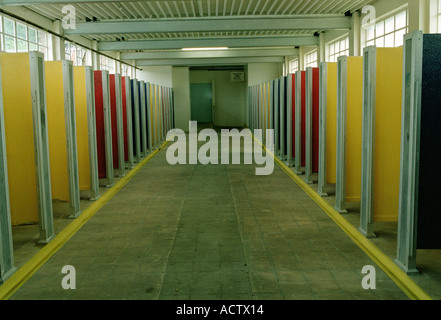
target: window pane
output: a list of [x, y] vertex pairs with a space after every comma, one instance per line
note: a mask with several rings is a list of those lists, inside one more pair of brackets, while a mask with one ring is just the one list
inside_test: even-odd
[[14, 37], [15, 33], [15, 25], [14, 21], [7, 18], [4, 18], [4, 33], [6, 34], [13, 35]]
[[340, 45], [340, 51], [347, 49], [346, 48], [346, 40], [341, 40]]
[[372, 41], [367, 42], [367, 46], [371, 46], [375, 45], [375, 44], [374, 40], [370, 40]]
[[5, 51], [8, 52], [16, 52], [16, 49], [15, 38], [6, 35], [4, 36], [5, 46]]
[[395, 43], [394, 38], [394, 33], [391, 34], [386, 36], [385, 39], [385, 47], [394, 47]]
[[37, 43], [37, 31], [36, 29], [28, 28], [29, 41], [36, 43]]
[[27, 49], [27, 41], [19, 39], [17, 39], [17, 52], [25, 52], [29, 51]]
[[377, 39], [375, 45], [378, 47], [384, 47], [384, 37], [381, 37]]
[[334, 44], [331, 44], [329, 48], [330, 52], [330, 55], [333, 55], [335, 52], [334, 48]]
[[387, 19], [386, 18], [385, 25], [385, 32], [386, 34], [389, 33], [393, 32], [395, 28], [394, 23], [394, 17], [395, 16], [391, 17]]
[[406, 29], [404, 29], [397, 31], [395, 34], [395, 47], [403, 46], [404, 42], [404, 36], [406, 33]]
[[366, 30], [366, 36], [367, 40], [373, 40], [375, 37], [375, 27], [374, 26], [370, 27], [370, 28]]
[[41, 52], [45, 55], [44, 56], [46, 60], [47, 52], [47, 48], [42, 46], [39, 46], [39, 50], [37, 50]]
[[379, 37], [384, 35], [384, 21], [381, 21], [377, 23], [375, 27], [376, 31], [376, 37]]
[[27, 29], [26, 25], [20, 24], [22, 23], [18, 23], [16, 24], [17, 30], [17, 37], [26, 40], [27, 38]]
[[37, 44], [30, 42], [29, 43], [29, 51], [37, 51], [38, 47]]
[[405, 11], [402, 12], [397, 14], [396, 17], [396, 25], [395, 27], [396, 29], [400, 29], [406, 27], [407, 23], [407, 12]]
[[46, 45], [46, 34], [44, 32], [40, 31], [38, 31], [38, 43], [41, 45]]

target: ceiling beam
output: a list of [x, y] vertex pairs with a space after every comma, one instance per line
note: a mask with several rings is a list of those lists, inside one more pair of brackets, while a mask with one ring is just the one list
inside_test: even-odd
[[297, 30], [349, 30], [351, 27], [351, 21], [350, 17], [316, 17], [286, 18], [266, 18], [246, 19], [242, 18], [230, 19], [219, 19], [209, 18], [178, 20], [142, 20], [103, 22], [90, 22], [76, 23], [76, 28], [64, 30], [66, 35], [82, 35], [115, 34], [153, 33], [194, 32], [220, 32], [243, 31], [262, 31]]
[[153, 60], [138, 60], [136, 64], [137, 67], [148, 66], [202, 66], [225, 65], [245, 65], [249, 63], [282, 63], [285, 61], [283, 57], [259, 57], [255, 58], [225, 58], [191, 59], [175, 59]]
[[193, 47], [226, 47], [233, 48], [256, 47], [279, 47], [312, 46], [319, 45], [319, 38], [314, 36], [299, 36], [295, 37], [258, 37], [236, 38], [207, 38], [201, 39], [149, 40], [112, 41], [98, 42], [98, 49], [101, 51], [112, 51], [135, 50], [150, 50], [173, 49], [179, 49]]
[[233, 50], [200, 51], [187, 51], [145, 52], [125, 53], [121, 53], [120, 60], [153, 60], [176, 59], [194, 59], [217, 58], [240, 58], [263, 57], [275, 57], [296, 56], [299, 54], [299, 50], [294, 48], [290, 49], [255, 49]]

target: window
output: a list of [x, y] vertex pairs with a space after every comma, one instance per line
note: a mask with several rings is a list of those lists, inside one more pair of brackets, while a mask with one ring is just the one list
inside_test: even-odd
[[318, 51], [316, 50], [313, 51], [305, 55], [305, 69], [308, 67], [318, 67]]
[[122, 64], [121, 68], [122, 76], [127, 76], [132, 77], [132, 67], [128, 65], [124, 64]]
[[349, 37], [345, 37], [344, 39], [337, 40], [333, 42], [330, 43], [328, 47], [328, 62], [337, 62], [338, 57], [346, 55], [347, 56], [349, 56]]
[[52, 60], [52, 36], [43, 31], [35, 28], [31, 26], [6, 16], [0, 16], [0, 50], [6, 52], [20, 52], [39, 51], [44, 54], [45, 60]]
[[109, 71], [109, 74], [114, 74], [115, 72], [115, 60], [109, 58], [105, 56], [100, 55], [100, 70], [105, 70]]
[[294, 59], [289, 62], [289, 73], [294, 73], [298, 71], [299, 69], [299, 59]]
[[65, 44], [65, 58], [66, 60], [70, 60], [72, 61], [74, 66], [81, 66], [90, 65], [92, 64], [91, 57], [91, 51], [82, 47], [66, 41]]
[[408, 13], [407, 9], [382, 20], [378, 21], [373, 25], [369, 28], [365, 29], [365, 46], [370, 46], [374, 45], [378, 47], [398, 47], [403, 45], [403, 39], [404, 35], [408, 32]]

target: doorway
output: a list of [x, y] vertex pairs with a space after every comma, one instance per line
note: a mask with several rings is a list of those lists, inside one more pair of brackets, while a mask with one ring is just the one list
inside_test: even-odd
[[191, 120], [200, 123], [213, 123], [212, 100], [213, 96], [212, 91], [212, 84], [210, 83], [202, 84], [191, 84]]

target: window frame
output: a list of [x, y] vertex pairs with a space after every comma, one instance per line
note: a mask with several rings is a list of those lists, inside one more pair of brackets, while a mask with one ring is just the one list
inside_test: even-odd
[[[403, 39], [404, 35], [408, 33], [409, 27], [409, 11], [408, 7], [397, 9], [379, 19], [375, 20], [375, 23], [369, 28], [364, 28], [364, 35], [363, 48], [370, 46], [385, 47], [399, 47], [403, 46]], [[397, 17], [404, 13], [405, 15], [405, 22], [404, 26], [397, 26]], [[391, 19], [393, 19], [393, 28], [390, 30], [386, 30], [390, 25], [387, 24], [390, 23]], [[394, 44], [386, 43], [389, 41]], [[380, 26], [382, 29], [380, 32]]]

